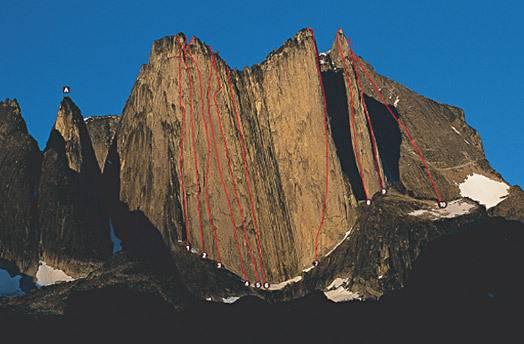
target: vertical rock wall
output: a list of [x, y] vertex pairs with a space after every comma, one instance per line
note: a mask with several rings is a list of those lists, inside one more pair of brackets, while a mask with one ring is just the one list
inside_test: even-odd
[[[176, 240], [186, 240], [186, 222], [191, 242], [197, 249], [202, 250], [200, 222], [201, 217], [204, 247], [212, 258], [217, 259], [219, 250], [223, 262], [241, 276], [243, 268], [250, 279], [263, 278], [264, 273], [271, 280], [281, 280], [296, 274], [314, 259], [315, 236], [320, 223], [325, 192], [325, 147], [326, 137], [322, 90], [318, 74], [315, 43], [310, 31], [304, 30], [267, 58], [263, 63], [240, 72], [233, 71], [197, 39], [193, 40], [183, 49], [185, 37], [180, 35], [155, 42], [148, 65], [143, 66], [124, 111], [117, 142], [120, 159], [120, 198], [132, 210], [140, 209], [162, 234], [168, 246], [174, 247]], [[324, 252], [348, 231], [351, 221], [350, 210], [352, 199], [349, 184], [343, 176], [327, 122], [328, 161], [330, 186], [324, 221], [320, 236], [320, 252]], [[218, 251], [207, 211], [208, 203], [218, 242]], [[187, 213], [184, 218], [184, 196], [182, 182], [185, 188]], [[181, 135], [183, 135], [182, 160], [180, 154]], [[200, 170], [198, 182], [196, 178], [196, 167]], [[206, 189], [210, 203], [205, 200]]]

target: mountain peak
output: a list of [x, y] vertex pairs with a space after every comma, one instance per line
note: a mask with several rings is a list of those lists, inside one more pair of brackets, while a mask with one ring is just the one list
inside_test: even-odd
[[16, 99], [6, 99], [0, 103], [0, 135], [6, 135], [14, 131], [19, 131], [27, 134], [27, 127], [21, 113], [20, 107]]
[[[70, 168], [75, 171], [79, 172], [86, 167], [90, 169], [96, 165], [96, 161], [88, 131], [80, 110], [70, 97], [66, 96], [61, 101], [53, 130], [62, 137]], [[56, 142], [56, 140], [51, 141]]]
[[155, 60], [164, 57], [175, 57], [180, 53], [180, 49], [187, 43], [187, 39], [184, 33], [181, 32], [175, 35], [166, 36], [160, 39], [154, 41], [151, 51], [150, 58], [150, 63]]
[[52, 267], [62, 269], [70, 276], [85, 276], [103, 258], [107, 257], [110, 252], [108, 218], [101, 205], [100, 194], [100, 171], [88, 131], [80, 111], [70, 97], [64, 97], [60, 104], [55, 123], [50, 135], [43, 157], [38, 194], [38, 216], [42, 245], [42, 260]]

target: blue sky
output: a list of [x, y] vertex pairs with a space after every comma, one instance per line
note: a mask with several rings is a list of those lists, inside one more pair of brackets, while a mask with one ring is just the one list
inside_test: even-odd
[[314, 27], [320, 50], [329, 49], [339, 26], [351, 35], [356, 51], [373, 65], [378, 71], [435, 100], [459, 106], [465, 110], [467, 122], [480, 132], [488, 158], [492, 164], [510, 183], [524, 185], [524, 164], [521, 158], [524, 145], [521, 132], [524, 128], [524, 94], [519, 81], [524, 80], [524, 49], [522, 45], [524, 30], [520, 17], [524, 7], [520, 1], [428, 1], [424, 0], [412, 1], [268, 1], [199, 1], [192, 5], [190, 1], [71, 1], [2, 0], [0, 15], [0, 98], [18, 98], [31, 133], [43, 147], [53, 123], [61, 96], [61, 85], [70, 84], [73, 89], [73, 98], [85, 114], [120, 113], [128, 96], [141, 64], [146, 63], [153, 39], [183, 31], [189, 36], [195, 35], [211, 45], [233, 66], [239, 68], [259, 62], [270, 52], [303, 27]]

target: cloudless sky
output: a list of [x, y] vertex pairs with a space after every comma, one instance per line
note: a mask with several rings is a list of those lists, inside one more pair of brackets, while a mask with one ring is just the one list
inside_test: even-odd
[[183, 31], [189, 37], [196, 35], [220, 53], [230, 65], [240, 68], [262, 61], [267, 54], [304, 27], [314, 28], [320, 51], [329, 49], [339, 26], [351, 36], [356, 50], [381, 73], [434, 100], [458, 106], [465, 110], [467, 122], [480, 132], [488, 158], [494, 167], [512, 184], [524, 185], [523, 163], [524, 95], [521, 83], [524, 78], [524, 26], [521, 19], [524, 8], [522, 1], [458, 1], [397, 0], [393, 1], [352, 0], [336, 1], [286, 1], [260, 0], [251, 2], [238, 0], [220, 1], [128, 1], [72, 0], [66, 1], [0, 0], [0, 99], [17, 97], [31, 133], [43, 148], [53, 124], [61, 96], [61, 85], [72, 85], [73, 98], [84, 114], [120, 114], [137, 75], [140, 65], [146, 63], [153, 40]]

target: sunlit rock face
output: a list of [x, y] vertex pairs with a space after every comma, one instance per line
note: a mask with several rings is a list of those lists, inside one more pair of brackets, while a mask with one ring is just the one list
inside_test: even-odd
[[[240, 71], [232, 69], [211, 48], [195, 38], [188, 42], [182, 33], [155, 41], [148, 63], [142, 67], [121, 116], [83, 118], [69, 97], [64, 97], [40, 167], [40, 153], [32, 147], [15, 102], [5, 102], [0, 113], [1, 139], [17, 143], [0, 148], [0, 157], [11, 164], [1, 164], [0, 196], [12, 198], [19, 212], [12, 219], [13, 205], [1, 202], [0, 257], [30, 272], [38, 284], [72, 282], [39, 291], [61, 300], [62, 294], [71, 296], [90, 288], [107, 287], [112, 298], [136, 281], [140, 293], [151, 289], [170, 305], [177, 305], [186, 289], [200, 300], [229, 303], [251, 294], [273, 302], [284, 301], [315, 293], [336, 303], [374, 298], [405, 287], [419, 256], [439, 239], [501, 228], [510, 238], [523, 227], [523, 194], [519, 187], [509, 187], [486, 161], [479, 136], [467, 124], [461, 109], [432, 101], [379, 74], [353, 51], [340, 30], [328, 52], [318, 54], [312, 30], [302, 30], [258, 64]], [[16, 292], [17, 274], [10, 271], [5, 285]]]
[[[233, 70], [216, 54], [196, 38], [186, 45], [184, 35], [167, 37], [154, 43], [149, 62], [142, 68], [124, 110], [116, 141], [120, 164], [120, 199], [132, 210], [140, 210], [162, 235], [167, 246], [174, 249], [178, 240], [189, 240], [199, 252], [206, 251], [211, 259], [220, 260], [232, 271], [253, 281], [264, 279], [281, 281], [293, 276], [314, 261], [315, 236], [320, 225], [319, 251], [324, 252], [340, 238], [354, 220], [353, 209], [356, 203], [340, 165], [324, 108], [324, 99], [317, 61], [316, 44], [311, 32], [304, 29], [265, 59], [261, 64], [239, 71]], [[326, 176], [329, 181], [326, 209], [322, 219], [326, 187]], [[210, 199], [206, 203], [206, 191]]]
[[148, 64], [143, 66], [124, 109], [120, 126], [109, 154], [117, 160], [118, 199], [126, 209], [139, 213], [161, 236], [166, 247], [174, 252], [189, 242], [194, 252], [221, 262], [238, 275], [253, 281], [264, 279], [277, 283], [293, 278], [318, 257], [330, 251], [356, 223], [359, 215], [358, 204], [382, 195], [391, 189], [407, 196], [436, 201], [452, 200], [461, 197], [458, 185], [471, 173], [480, 173], [496, 181], [502, 180], [486, 161], [478, 135], [465, 123], [463, 112], [458, 108], [434, 102], [377, 73], [363, 59], [352, 52], [342, 32], [338, 32], [329, 52], [318, 54], [312, 30], [302, 30], [259, 64], [239, 71], [233, 70], [208, 46], [197, 39], [187, 40], [183, 33], [154, 42]]

